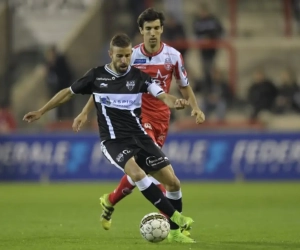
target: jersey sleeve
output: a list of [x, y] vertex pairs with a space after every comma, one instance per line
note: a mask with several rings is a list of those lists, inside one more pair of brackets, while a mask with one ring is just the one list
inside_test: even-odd
[[180, 53], [177, 57], [176, 55], [176, 61], [174, 69], [174, 76], [176, 80], [177, 85], [183, 87], [187, 86], [189, 85], [188, 76], [187, 78], [187, 73], [184, 66], [184, 61], [181, 54]]
[[155, 97], [163, 93], [165, 93], [163, 89], [158, 85], [155, 82], [151, 77], [145, 74], [146, 76], [143, 80], [144, 83], [142, 88], [142, 92], [145, 93], [149, 93]]
[[92, 94], [93, 91], [92, 90], [93, 83], [95, 80], [95, 68], [91, 69], [82, 77], [74, 82], [70, 87], [71, 91], [75, 94]]

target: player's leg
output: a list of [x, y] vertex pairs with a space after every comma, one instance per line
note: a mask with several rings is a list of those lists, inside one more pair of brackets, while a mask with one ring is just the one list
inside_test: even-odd
[[[120, 140], [107, 140], [101, 144], [101, 149], [103, 153], [110, 162], [110, 163], [114, 165], [130, 176], [133, 181], [145, 197], [157, 208], [162, 211], [174, 221], [178, 224], [183, 225], [187, 224], [186, 222], [187, 218], [183, 216], [177, 211], [176, 211], [172, 205], [157, 186], [151, 182], [151, 181], [144, 171], [139, 167], [134, 158], [138, 153], [141, 149], [136, 143], [133, 144], [129, 142]], [[113, 207], [104, 207], [103, 212], [102, 218], [104, 218], [108, 221], [111, 221], [111, 215], [113, 211]], [[153, 142], [148, 136], [152, 146], [158, 149]], [[164, 166], [168, 165], [170, 163], [166, 162]]]
[[[112, 192], [108, 194], [104, 194], [101, 198], [103, 203], [107, 206], [114, 206], [120, 201], [128, 195], [132, 193], [132, 191], [135, 187], [134, 183], [129, 176], [125, 175], [121, 178], [121, 179], [117, 187]], [[156, 141], [155, 130], [154, 126], [153, 128], [150, 122], [146, 120], [143, 120], [143, 126], [148, 135], [151, 137], [153, 141]], [[157, 181], [153, 178], [151, 179], [165, 194], [165, 188]], [[163, 145], [159, 145], [160, 147]]]
[[[154, 122], [150, 122], [150, 120], [146, 118], [143, 118], [143, 126], [145, 130], [150, 137], [156, 145], [160, 148], [162, 148], [164, 144], [166, 136], [168, 125], [164, 126], [163, 125], [159, 123], [159, 124]], [[151, 176], [149, 176], [152, 182], [159, 187], [159, 188], [164, 194], [166, 193], [166, 189], [165, 188], [161, 183]]]
[[121, 200], [128, 195], [132, 193], [132, 191], [135, 187], [135, 185], [134, 183], [129, 176], [125, 175], [121, 178], [121, 179], [118, 185], [113, 192], [112, 192], [108, 195], [108, 199], [111, 205], [112, 206], [113, 206], [119, 202]]
[[112, 221], [111, 218], [112, 214], [114, 211], [114, 205], [131, 193], [135, 186], [134, 182], [131, 180], [129, 176], [125, 175], [124, 175], [120, 181], [119, 185], [116, 188], [113, 192], [109, 194], [105, 194], [100, 197], [100, 205], [102, 206], [103, 210], [101, 221], [102, 226], [105, 230], [109, 230], [111, 226]]
[[[158, 124], [154, 124], [155, 129], [156, 133], [156, 142], [159, 147], [162, 148], [165, 143], [166, 138], [168, 133], [169, 125], [169, 123], [162, 123]], [[187, 236], [190, 236], [190, 232], [187, 230], [181, 229], [182, 233]], [[177, 225], [174, 225], [171, 221], [171, 230], [172, 228], [176, 229], [177, 227]], [[166, 190], [164, 186], [161, 183], [160, 186], [163, 187], [164, 191], [165, 195], [166, 194]], [[181, 211], [179, 209], [175, 207], [177, 210], [181, 212], [182, 212], [182, 204], [181, 206]], [[169, 195], [168, 193], [167, 197], [170, 198]]]
[[[166, 193], [166, 197], [173, 206], [178, 212], [182, 212], [182, 196], [181, 192], [180, 183], [177, 177], [176, 177], [167, 157], [163, 153], [153, 142], [149, 143], [149, 141], [143, 141], [144, 146], [142, 150], [138, 154], [137, 162], [144, 170], [148, 172], [157, 180], [164, 185], [167, 190]], [[190, 229], [190, 226], [193, 220], [189, 218], [183, 227], [182, 224], [178, 223], [170, 218], [171, 229], [169, 238], [171, 241], [182, 242], [193, 242], [193, 240], [187, 237], [180, 232], [179, 225], [186, 229]]]
[[[105, 194], [100, 197], [100, 204], [102, 208], [101, 221], [102, 226], [105, 230], [109, 230], [111, 226], [112, 220], [111, 218], [114, 211], [114, 204], [115, 204], [131, 192], [131, 191], [135, 186], [134, 182], [131, 181], [126, 174], [122, 178], [120, 183], [113, 193]], [[115, 165], [115, 160], [111, 156], [112, 154], [116, 158], [126, 148], [126, 144], [122, 142], [117, 143], [113, 140], [109, 140], [101, 144], [101, 149], [106, 157], [111, 163]], [[109, 149], [109, 154], [108, 152]]]
[[[172, 167], [170, 165], [154, 173], [151, 173], [152, 176], [165, 186], [166, 190], [166, 197], [177, 211], [182, 212], [182, 194], [181, 190], [180, 183], [174, 172]], [[187, 225], [183, 226], [183, 227], [171, 221], [170, 222], [171, 230], [168, 236], [168, 240], [172, 242], [189, 242], [189, 240], [194, 241], [192, 239], [188, 238], [186, 233], [181, 233], [181, 229], [185, 230], [189, 230], [190, 229], [190, 225], [194, 221], [190, 220]]]
[[[193, 221], [191, 218], [183, 216], [177, 211], [157, 186], [153, 183], [151, 181], [144, 171], [138, 165], [133, 157], [128, 160], [124, 168], [124, 170], [129, 177], [133, 180], [138, 188], [144, 196], [147, 199], [158, 209], [168, 216], [171, 220], [182, 227], [189, 228]], [[174, 189], [180, 189], [180, 185], [178, 186], [179, 182], [168, 181], [170, 182], [164, 181], [167, 183]], [[179, 232], [182, 236], [180, 242], [187, 243], [191, 243], [195, 241], [183, 235]], [[169, 162], [165, 161], [167, 164]]]

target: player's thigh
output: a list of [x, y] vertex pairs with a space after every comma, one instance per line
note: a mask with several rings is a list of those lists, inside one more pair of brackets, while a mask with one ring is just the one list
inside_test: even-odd
[[158, 146], [154, 144], [154, 142], [149, 139], [146, 138], [140, 141], [143, 145], [142, 149], [138, 152], [137, 157], [137, 162], [140, 167], [147, 173], [148, 173], [164, 185], [168, 185], [166, 187], [168, 191], [172, 190], [176, 191], [180, 188], [180, 184], [178, 178], [176, 177], [168, 159]]
[[135, 157], [131, 157], [126, 163], [124, 169], [125, 173], [131, 178], [133, 182], [136, 182], [142, 180], [146, 175], [145, 171], [141, 168], [139, 166], [136, 162], [134, 158]]
[[125, 140], [111, 139], [112, 140], [107, 140], [103, 142], [101, 142], [101, 150], [102, 152], [109, 162], [124, 172], [125, 172], [125, 166], [128, 161], [137, 153], [138, 149], [135, 147], [129, 142]]
[[173, 191], [178, 191], [180, 188], [180, 182], [176, 175], [175, 174], [171, 165], [169, 165], [157, 171], [153, 172], [150, 173], [152, 177], [153, 177], [157, 180], [162, 184], [163, 184], [166, 189], [167, 190], [172, 192]]

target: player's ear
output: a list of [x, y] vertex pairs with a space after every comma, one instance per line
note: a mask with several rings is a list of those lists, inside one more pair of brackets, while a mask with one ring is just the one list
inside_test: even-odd
[[112, 50], [110, 49], [109, 48], [108, 53], [110, 58], [112, 59]]
[[139, 27], [139, 30], [142, 35], [144, 35], [144, 32], [143, 28]]

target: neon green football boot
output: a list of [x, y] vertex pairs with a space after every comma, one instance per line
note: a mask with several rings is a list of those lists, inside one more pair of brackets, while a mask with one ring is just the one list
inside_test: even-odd
[[191, 234], [188, 230], [182, 229], [180, 229], [181, 233], [186, 236], [189, 237], [191, 236]]
[[190, 230], [191, 228], [192, 223], [194, 222], [192, 218], [184, 216], [180, 213], [177, 211], [176, 210], [170, 219], [174, 222], [183, 230]]
[[110, 203], [108, 198], [108, 194], [104, 194], [104, 195], [100, 197], [100, 204], [103, 210], [102, 209], [102, 213], [100, 219], [102, 226], [105, 230], [109, 230], [111, 226], [112, 221], [111, 217], [113, 212], [114, 212], [114, 208], [111, 203]]
[[172, 242], [183, 243], [196, 243], [195, 240], [192, 239], [187, 236], [186, 237], [183, 233], [182, 234], [180, 229], [175, 229], [177, 230], [170, 230], [169, 234], [168, 235], [168, 241], [172, 243]]

